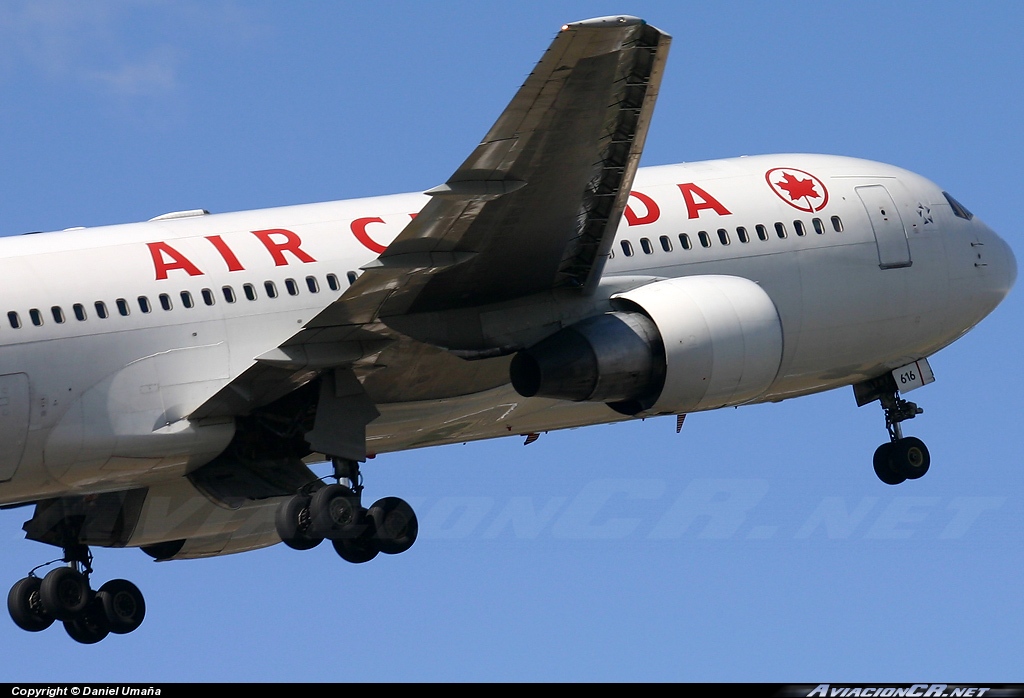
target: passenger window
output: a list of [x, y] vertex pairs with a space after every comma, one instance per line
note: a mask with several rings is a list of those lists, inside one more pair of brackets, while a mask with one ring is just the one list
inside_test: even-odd
[[[325, 276], [330, 290], [335, 291], [340, 290], [340, 283], [336, 275], [332, 273]], [[352, 271], [347, 273], [350, 284], [355, 282], [356, 272]]]
[[233, 288], [230, 286], [224, 286], [222, 289], [223, 295], [227, 303], [236, 303], [236, 297]]
[[665, 252], [672, 252], [672, 246], [671, 239], [667, 236], [660, 236], [660, 242], [662, 247]]
[[785, 226], [782, 222], [776, 222], [774, 226], [778, 237], [781, 239], [785, 239], [787, 236], [787, 232]]
[[741, 243], [748, 243], [750, 239], [747, 231], [745, 227], [737, 227], [736, 229], [737, 237]]
[[8, 314], [8, 319], [11, 327], [18, 330], [21, 326], [21, 322], [18, 313], [11, 310]]
[[824, 227], [822, 221], [818, 218], [812, 219], [812, 224], [816, 233], [820, 235], [824, 233]]
[[61, 307], [59, 306], [54, 306], [51, 308], [51, 312], [56, 323], [60, 324], [65, 322], [65, 316]]
[[684, 250], [688, 250], [692, 249], [692, 244], [689, 237], [687, 233], [683, 233], [679, 235], [680, 245]]
[[843, 232], [843, 225], [841, 220], [839, 216], [832, 216], [831, 221], [833, 228], [835, 232]]
[[622, 240], [620, 244], [624, 255], [627, 257], [631, 257], [633, 254], [633, 249], [631, 243], [627, 240]]
[[40, 326], [43, 324], [43, 320], [41, 312], [37, 309], [30, 309], [29, 313], [32, 324], [36, 326]]
[[139, 296], [138, 301], [140, 309], [143, 313], [147, 313], [151, 312], [151, 306], [148, 297], [144, 296]]
[[105, 319], [109, 316], [107, 308], [103, 301], [98, 301], [94, 304], [97, 315], [100, 319]]
[[158, 296], [158, 300], [162, 309], [169, 312], [172, 308], [172, 302], [170, 296], [167, 294], [161, 294]]
[[768, 241], [769, 237], [766, 226], [759, 224], [755, 226], [756, 233], [758, 237], [761, 241]]
[[698, 237], [702, 246], [706, 248], [710, 247], [711, 244], [710, 237], [706, 231], [698, 231]]
[[[357, 272], [353, 271], [349, 271], [346, 276], [350, 286], [355, 283], [358, 278]], [[332, 273], [327, 276], [328, 283], [332, 290], [339, 290], [335, 285], [337, 284], [337, 279]]]
[[718, 229], [717, 232], [720, 241], [722, 245], [730, 245], [730, 240], [727, 229]]
[[268, 297], [272, 299], [277, 297], [278, 295], [275, 283], [269, 280], [264, 283], [266, 293]]
[[120, 298], [116, 300], [116, 305], [118, 309], [119, 314], [123, 316], [129, 316], [130, 310], [127, 300]]
[[247, 283], [243, 285], [243, 291], [246, 298], [251, 301], [255, 301], [257, 297], [256, 293], [255, 288], [252, 284]]
[[205, 305], [210, 306], [215, 305], [215, 296], [211, 289], [207, 288], [201, 289], [201, 295], [203, 299]]
[[286, 289], [289, 295], [293, 296], [297, 296], [299, 293], [299, 288], [295, 280], [290, 278], [286, 278], [285, 283]]
[[73, 305], [73, 312], [75, 316], [78, 321], [84, 321], [87, 319], [85, 310], [83, 305], [77, 303]]
[[793, 223], [795, 231], [798, 236], [806, 236], [806, 228], [801, 220], [794, 220]]
[[652, 244], [649, 239], [645, 238], [641, 238], [640, 242], [642, 249], [645, 254], [653, 254], [653, 248]]
[[317, 280], [314, 276], [307, 276], [306, 279], [307, 288], [311, 293], [315, 293], [319, 292], [319, 286]]
[[190, 292], [186, 291], [181, 291], [180, 296], [183, 306], [188, 309], [194, 307], [194, 300]]

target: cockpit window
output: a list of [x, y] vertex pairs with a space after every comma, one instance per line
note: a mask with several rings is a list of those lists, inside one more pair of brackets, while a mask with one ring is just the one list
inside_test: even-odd
[[948, 193], [943, 191], [944, 196], [950, 205], [955, 216], [959, 217], [966, 220], [969, 220], [973, 219], [974, 215]]

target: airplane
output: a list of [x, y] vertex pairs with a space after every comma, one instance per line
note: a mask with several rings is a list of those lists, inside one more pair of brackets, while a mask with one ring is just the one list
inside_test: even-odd
[[[512, 436], [658, 416], [675, 416], [678, 431], [688, 413], [771, 402], [852, 386], [857, 405], [880, 404], [889, 438], [874, 452], [873, 469], [883, 484], [895, 485], [924, 476], [932, 460], [923, 441], [903, 434], [903, 423], [923, 412], [905, 394], [935, 380], [927, 359], [962, 336], [997, 307], [1016, 281], [1016, 257], [1000, 237], [947, 192], [923, 177], [892, 165], [833, 155], [778, 154], [638, 168], [672, 38], [636, 16], [610, 16], [565, 24], [480, 144], [444, 184], [424, 192], [221, 214], [199, 209], [169, 213], [138, 223], [0, 238], [0, 273], [5, 289], [0, 330], [0, 507], [34, 507], [23, 527], [27, 539], [59, 547], [60, 558], [29, 571], [8, 592], [8, 612], [20, 629], [39, 633], [59, 620], [73, 640], [87, 644], [136, 630], [146, 617], [145, 598], [131, 581], [116, 578], [94, 588], [91, 546], [138, 548], [160, 562], [237, 553], [278, 544], [305, 551], [328, 539], [341, 559], [358, 564], [412, 547], [420, 527], [411, 505], [396, 496], [363, 505], [363, 464], [370, 458], [409, 449]], [[331, 475], [319, 478], [309, 466], [329, 462]]]

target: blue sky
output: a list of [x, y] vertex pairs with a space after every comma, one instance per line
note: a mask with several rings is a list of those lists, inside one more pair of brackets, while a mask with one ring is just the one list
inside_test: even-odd
[[[149, 614], [139, 631], [89, 647], [75, 644], [58, 628], [32, 635], [0, 621], [0, 681], [951, 681], [1024, 682], [1024, 473], [1020, 435], [1022, 372], [1016, 361], [1024, 313], [1019, 290], [970, 334], [931, 359], [937, 382], [912, 394], [926, 413], [905, 428], [928, 443], [934, 464], [926, 478], [893, 488], [876, 481], [870, 455], [886, 435], [880, 408], [857, 408], [849, 388], [778, 404], [690, 415], [680, 436], [670, 418], [546, 434], [528, 448], [517, 438], [382, 456], [366, 465], [367, 497], [400, 496], [416, 505], [422, 532], [412, 551], [359, 566], [345, 564], [326, 546], [303, 554], [280, 546], [239, 556], [156, 564], [138, 550], [95, 550], [98, 578], [126, 577], [146, 593]], [[478, 142], [564, 22], [614, 13], [638, 14], [675, 37], [642, 165], [771, 152], [826, 152], [892, 162], [938, 182], [1023, 253], [1019, 216], [1024, 113], [1024, 7], [1017, 3], [887, 2], [630, 2], [271, 3], [273, 2], [4, 2], [0, 10], [0, 234], [143, 220], [167, 211], [200, 208], [217, 212], [426, 189], [444, 181]], [[27, 510], [0, 511], [0, 553], [7, 586], [54, 552], [21, 536]]]

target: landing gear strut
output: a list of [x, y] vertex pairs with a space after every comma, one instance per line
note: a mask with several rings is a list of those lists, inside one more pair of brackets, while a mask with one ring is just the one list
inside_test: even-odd
[[62, 560], [66, 565], [53, 569], [41, 579], [33, 571], [12, 586], [8, 595], [8, 610], [14, 623], [28, 632], [38, 632], [46, 629], [56, 621], [61, 621], [70, 637], [80, 643], [91, 644], [101, 641], [110, 633], [121, 634], [129, 633], [140, 627], [145, 615], [145, 601], [137, 587], [126, 580], [111, 580], [100, 587], [99, 591], [93, 591], [90, 586], [92, 556], [87, 546], [78, 543], [65, 546]]
[[330, 539], [338, 555], [349, 563], [367, 563], [380, 553], [397, 554], [407, 550], [414, 544], [418, 531], [418, 523], [414, 511], [405, 501], [394, 497], [387, 497], [377, 501], [367, 509], [360, 504], [363, 487], [358, 461], [334, 457], [334, 483], [324, 485], [318, 481], [283, 502], [278, 508], [275, 521], [278, 534], [286, 545], [294, 549], [305, 550], [316, 546], [325, 539]]
[[903, 436], [901, 423], [923, 413], [923, 409], [901, 397], [895, 381], [889, 373], [881, 377], [854, 386], [855, 395], [860, 406], [878, 399], [882, 407], [890, 440], [878, 447], [874, 454], [873, 463], [875, 473], [883, 483], [893, 485], [922, 477], [930, 468], [930, 455], [926, 446], [919, 438]]

